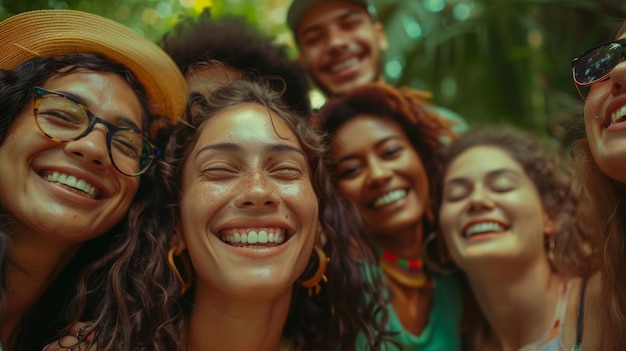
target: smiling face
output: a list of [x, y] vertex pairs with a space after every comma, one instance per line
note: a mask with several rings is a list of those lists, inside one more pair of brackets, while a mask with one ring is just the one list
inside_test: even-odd
[[[593, 156], [600, 169], [608, 176], [622, 182], [626, 182], [626, 61], [622, 61], [611, 71], [608, 79], [594, 84], [589, 91], [585, 104], [584, 113], [586, 133]], [[626, 38], [625, 32], [619, 38]]]
[[486, 264], [494, 264], [494, 260], [500, 264], [510, 261], [514, 265], [540, 259], [547, 261], [544, 248], [544, 236], [549, 224], [537, 189], [518, 162], [500, 148], [492, 146], [475, 146], [458, 155], [451, 163], [445, 176], [440, 216], [441, 230], [454, 260], [464, 271], [470, 271], [475, 267], [479, 269], [484, 268]]
[[184, 167], [180, 208], [182, 233], [196, 272], [197, 296], [203, 296], [209, 291], [218, 291], [229, 296], [253, 299], [275, 297], [288, 293], [307, 265], [317, 236], [318, 218], [318, 201], [310, 180], [310, 168], [297, 138], [282, 119], [260, 105], [247, 103], [222, 111], [209, 119], [204, 125]]
[[400, 126], [392, 120], [369, 115], [358, 115], [343, 124], [337, 131], [333, 140], [333, 156], [337, 163], [338, 183], [340, 191], [356, 205], [368, 230], [375, 235], [393, 235], [399, 231], [408, 230], [415, 232], [415, 228], [420, 225], [429, 203], [429, 190], [428, 179], [422, 161]]
[[[101, 235], [120, 221], [127, 211], [139, 185], [139, 178], [125, 176], [115, 169], [109, 158], [106, 143], [106, 127], [99, 124], [88, 134], [79, 140], [62, 143], [54, 141], [43, 134], [36, 126], [32, 99], [25, 106], [15, 121], [10, 127], [4, 143], [0, 146], [0, 163], [3, 169], [0, 173], [0, 199], [5, 209], [30, 231], [53, 238], [58, 241], [79, 242]], [[119, 75], [90, 71], [81, 69], [66, 75], [53, 77], [41, 84], [42, 88], [71, 95], [79, 99], [95, 115], [115, 125], [133, 125], [139, 128], [142, 124], [142, 108], [133, 90]]]
[[388, 47], [382, 24], [373, 22], [368, 12], [362, 7], [356, 4], [342, 1], [320, 1], [309, 9], [301, 20], [296, 35], [301, 54], [300, 61], [320, 88], [328, 95], [339, 95], [344, 94], [363, 84], [382, 80], [381, 70], [382, 64], [382, 52]]

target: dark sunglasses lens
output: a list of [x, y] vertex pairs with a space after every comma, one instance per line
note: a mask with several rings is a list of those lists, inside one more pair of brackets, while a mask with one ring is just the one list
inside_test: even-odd
[[606, 76], [622, 59], [624, 50], [621, 44], [617, 43], [610, 43], [599, 47], [585, 54], [578, 59], [574, 67], [574, 74], [576, 82], [580, 84], [590, 84]]

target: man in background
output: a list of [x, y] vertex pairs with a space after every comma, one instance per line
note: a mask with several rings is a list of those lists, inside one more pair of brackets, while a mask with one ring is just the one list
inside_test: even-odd
[[[300, 51], [299, 62], [319, 89], [328, 97], [344, 94], [359, 86], [372, 82], [385, 82], [383, 71], [383, 52], [389, 47], [383, 24], [378, 20], [375, 8], [368, 0], [293, 0], [288, 9], [287, 24], [292, 31]], [[453, 128], [456, 132], [463, 132], [469, 128], [461, 116], [450, 110], [442, 107], [431, 105], [440, 116], [455, 121]]]

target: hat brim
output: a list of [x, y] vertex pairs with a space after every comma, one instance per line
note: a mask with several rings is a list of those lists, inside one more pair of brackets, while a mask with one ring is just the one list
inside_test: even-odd
[[0, 69], [13, 69], [29, 59], [39, 56], [62, 56], [78, 53], [99, 53], [130, 70], [144, 87], [148, 96], [151, 112], [175, 121], [181, 118], [186, 102], [186, 82], [179, 69], [170, 57], [156, 44], [125, 26], [112, 20], [94, 14], [73, 10], [39, 10], [21, 13], [0, 22]]

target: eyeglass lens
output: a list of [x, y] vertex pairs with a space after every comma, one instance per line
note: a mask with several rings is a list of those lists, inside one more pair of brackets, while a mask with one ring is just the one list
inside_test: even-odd
[[[38, 127], [49, 137], [58, 141], [70, 141], [79, 139], [88, 133], [91, 125], [96, 123], [91, 121], [88, 113], [85, 108], [65, 96], [53, 94], [47, 94], [40, 98], [39, 104], [36, 108], [36, 119]], [[107, 143], [111, 160], [116, 168], [123, 174], [131, 176], [137, 175], [143, 171], [150, 165], [153, 156], [151, 147], [145, 140], [142, 134], [128, 128], [117, 129], [113, 126], [106, 124], [109, 131], [107, 135]]]
[[579, 57], [574, 66], [574, 77], [577, 84], [584, 85], [589, 85], [606, 77], [616, 65], [622, 61], [624, 53], [624, 48], [621, 39], [620, 42], [612, 42], [598, 47], [586, 53]]

